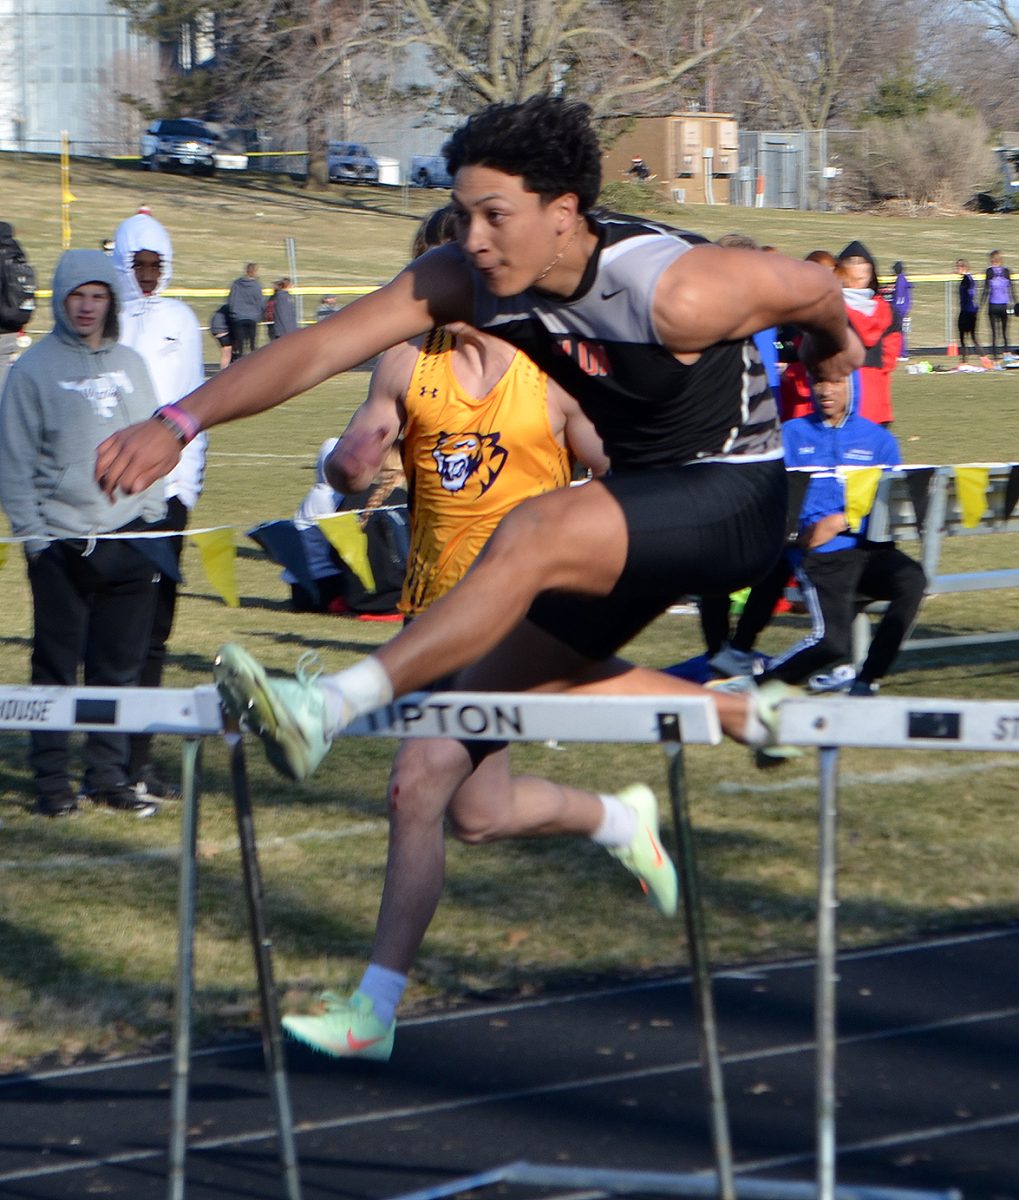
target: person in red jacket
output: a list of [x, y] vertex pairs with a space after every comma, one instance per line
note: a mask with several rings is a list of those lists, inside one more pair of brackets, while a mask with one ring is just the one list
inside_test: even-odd
[[875, 259], [860, 241], [853, 241], [839, 254], [836, 274], [842, 284], [849, 322], [865, 346], [864, 366], [860, 369], [861, 393], [858, 411], [860, 416], [883, 426], [890, 426], [893, 420], [891, 393], [891, 375], [897, 362], [901, 346], [901, 335], [895, 328], [895, 320], [890, 306], [878, 293], [878, 281]]

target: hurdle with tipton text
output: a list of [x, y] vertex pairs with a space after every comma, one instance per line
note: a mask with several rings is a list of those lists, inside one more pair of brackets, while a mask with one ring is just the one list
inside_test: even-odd
[[[1019, 751], [1019, 703], [927, 699], [858, 701], [830, 698], [791, 700], [782, 706], [780, 737], [789, 744], [818, 747], [820, 764], [816, 1012], [816, 1184], [736, 1177], [728, 1124], [692, 834], [683, 773], [683, 746], [717, 744], [721, 737], [714, 704], [704, 696], [585, 697], [487, 693], [423, 693], [405, 697], [351, 725], [345, 737], [493, 736], [514, 742], [547, 740], [657, 744], [665, 750], [709, 1120], [717, 1171], [685, 1175], [516, 1162], [414, 1194], [414, 1200], [429, 1200], [487, 1186], [525, 1183], [546, 1189], [594, 1188], [604, 1193], [719, 1196], [724, 1200], [949, 1200], [956, 1193], [836, 1184], [835, 1096], [836, 956], [835, 818], [839, 747]], [[300, 1181], [257, 856], [241, 733], [225, 728], [215, 688], [186, 690], [0, 687], [0, 729], [56, 728], [162, 732], [183, 737], [185, 797], [179, 891], [179, 938], [168, 1191], [171, 1200], [184, 1198], [197, 846], [197, 753], [202, 737], [223, 733], [228, 743], [252, 937], [262, 1005], [263, 1043], [276, 1106], [283, 1183], [288, 1200], [300, 1200]]]

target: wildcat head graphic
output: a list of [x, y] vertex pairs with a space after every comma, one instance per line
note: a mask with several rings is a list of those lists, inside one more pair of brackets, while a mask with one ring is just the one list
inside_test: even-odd
[[473, 431], [456, 433], [440, 432], [432, 451], [442, 487], [449, 492], [467, 492], [475, 496], [483, 495], [493, 484], [506, 462], [508, 451], [500, 445], [498, 433], [484, 434]]

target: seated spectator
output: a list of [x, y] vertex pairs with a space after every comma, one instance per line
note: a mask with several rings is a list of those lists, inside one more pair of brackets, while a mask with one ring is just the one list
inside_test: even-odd
[[[409, 543], [406, 486], [398, 451], [391, 452], [371, 487], [361, 492], [344, 495], [333, 490], [325, 478], [325, 463], [338, 439], [330, 437], [321, 446], [316, 464], [316, 481], [296, 511], [292, 522], [270, 522], [249, 532], [284, 569], [283, 578], [291, 587], [291, 604], [295, 611], [380, 616], [397, 615]], [[360, 523], [367, 539], [367, 554], [376, 586], [368, 589], [319, 528], [316, 520], [339, 512], [361, 512]]]
[[331, 315], [339, 310], [339, 305], [336, 297], [331, 295], [324, 296], [321, 303], [316, 311], [316, 321], [320, 321]]
[[926, 584], [923, 568], [889, 542], [872, 542], [867, 539], [867, 520], [854, 532], [847, 521], [844, 485], [834, 469], [841, 466], [897, 466], [901, 461], [898, 443], [890, 432], [854, 412], [857, 375], [850, 380], [814, 383], [815, 412], [811, 416], [792, 420], [782, 427], [787, 466], [815, 468], [806, 488], [795, 545], [790, 553], [813, 626], [808, 636], [785, 653], [772, 659], [761, 679], [776, 678], [788, 683], [800, 683], [824, 668], [851, 657], [851, 629], [859, 597], [890, 602], [879, 623], [866, 658], [849, 689], [850, 695], [875, 695], [879, 681], [890, 668], [918, 612]]

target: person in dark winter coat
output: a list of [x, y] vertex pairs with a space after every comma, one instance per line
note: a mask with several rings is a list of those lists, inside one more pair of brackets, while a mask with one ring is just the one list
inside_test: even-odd
[[284, 277], [276, 282], [273, 294], [267, 306], [268, 337], [271, 341], [297, 329], [297, 318], [294, 300], [289, 290], [291, 282], [289, 278]]

